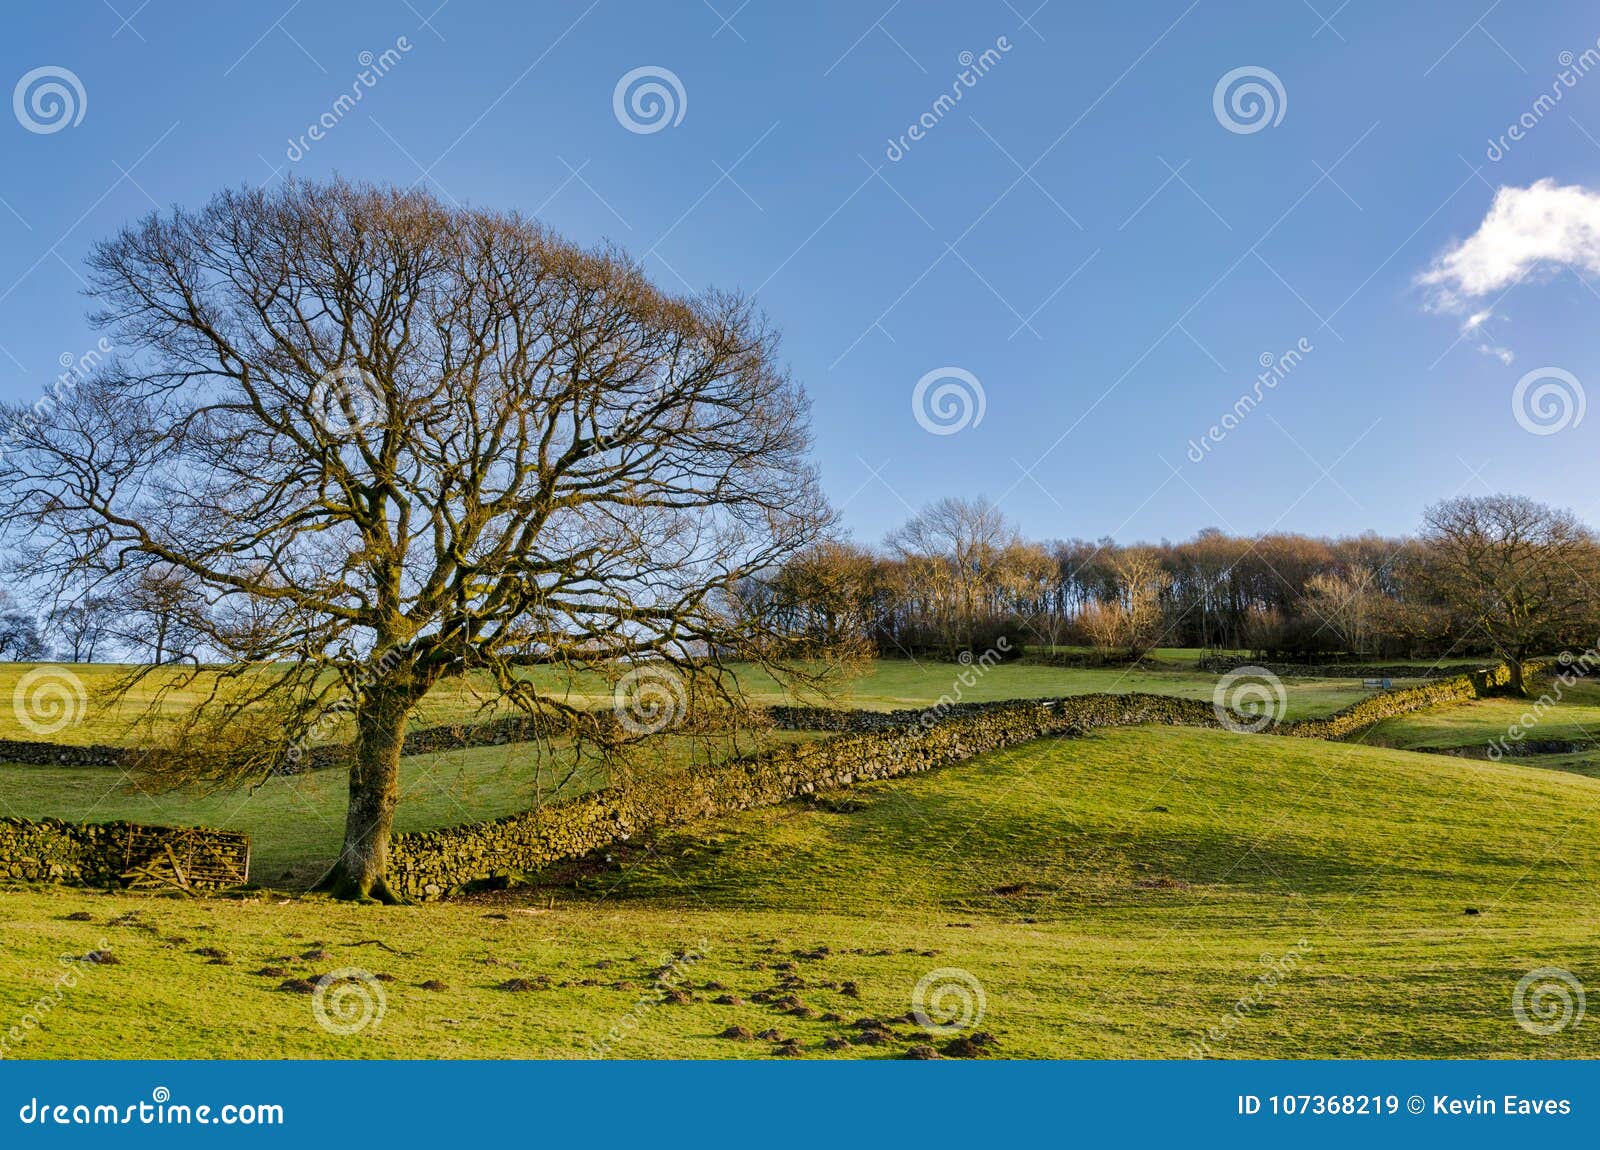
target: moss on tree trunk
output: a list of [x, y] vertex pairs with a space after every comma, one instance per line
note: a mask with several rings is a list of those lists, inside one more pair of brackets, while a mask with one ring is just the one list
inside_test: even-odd
[[391, 688], [368, 694], [357, 710], [357, 735], [349, 782], [349, 797], [345, 838], [337, 864], [316, 888], [342, 899], [398, 904], [404, 900], [388, 886], [387, 872], [394, 813], [399, 797], [399, 772], [407, 721], [413, 700], [409, 691]]

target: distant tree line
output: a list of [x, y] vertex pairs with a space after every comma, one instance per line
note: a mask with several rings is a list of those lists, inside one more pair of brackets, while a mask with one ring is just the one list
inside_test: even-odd
[[1109, 540], [1028, 541], [993, 504], [983, 499], [943, 499], [916, 514], [875, 548], [837, 540], [819, 544], [769, 576], [748, 594], [792, 632], [835, 650], [854, 643], [878, 654], [953, 657], [992, 648], [1002, 635], [1014, 652], [1025, 646], [1087, 646], [1107, 660], [1136, 660], [1158, 646], [1250, 652], [1264, 658], [1294, 660], [1465, 657], [1494, 654], [1517, 661], [1548, 649], [1592, 646], [1600, 616], [1600, 549], [1592, 532], [1570, 514], [1514, 495], [1449, 500], [1429, 509], [1419, 532], [1410, 537], [1323, 538], [1280, 532], [1249, 539], [1209, 528], [1187, 542], [1125, 545]]
[[[1516, 495], [1448, 500], [1429, 509], [1416, 536], [1327, 538], [1280, 532], [1249, 539], [1209, 528], [1183, 543], [1119, 544], [1109, 539], [1030, 541], [988, 500], [951, 498], [928, 505], [873, 548], [836, 538], [815, 544], [781, 566], [745, 580], [737, 597], [766, 634], [789, 636], [799, 648], [835, 653], [950, 658], [999, 650], [1014, 657], [1030, 647], [1085, 647], [1106, 662], [1135, 662], [1159, 646], [1248, 653], [1262, 659], [1297, 661], [1502, 657], [1513, 662], [1557, 649], [1589, 649], [1600, 627], [1600, 547], [1593, 532], [1571, 515]], [[0, 591], [0, 658], [18, 660], [174, 662], [208, 658], [205, 637], [216, 628], [203, 594], [174, 567], [147, 566], [100, 592], [29, 608], [18, 595]]]
[[180, 572], [164, 565], [147, 566], [93, 592], [32, 599], [23, 593], [0, 590], [0, 660], [21, 661], [166, 663], [203, 660], [211, 656], [202, 641], [208, 609], [205, 598]]

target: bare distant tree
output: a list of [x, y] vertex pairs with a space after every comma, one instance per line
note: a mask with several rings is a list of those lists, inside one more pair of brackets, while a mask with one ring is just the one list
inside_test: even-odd
[[749, 573], [775, 567], [812, 541], [830, 516], [808, 460], [807, 401], [777, 361], [777, 339], [745, 300], [715, 293], [691, 300], [664, 295], [620, 252], [582, 250], [519, 215], [451, 207], [421, 192], [291, 181], [277, 189], [222, 193], [204, 208], [151, 216], [96, 247], [90, 262], [101, 322], [131, 354], [79, 387], [45, 425], [22, 427], [3, 476], [8, 524], [29, 534], [29, 574], [91, 586], [159, 562], [179, 571], [208, 597], [203, 643], [247, 671], [196, 714], [193, 745], [229, 729], [252, 737], [215, 769], [231, 776], [268, 769], [331, 708], [350, 708], [356, 730], [343, 852], [322, 886], [343, 897], [394, 899], [385, 879], [404, 731], [415, 706], [440, 679], [480, 671], [515, 705], [577, 720], [571, 707], [543, 692], [520, 670], [527, 661], [616, 673], [651, 661], [694, 671], [694, 654], [745, 650], [751, 621], [730, 592]]
[[1251, 603], [1243, 612], [1240, 634], [1243, 644], [1258, 656], [1270, 651], [1281, 635], [1284, 627], [1283, 613], [1275, 606], [1269, 607]]
[[59, 657], [75, 662], [93, 662], [97, 651], [111, 634], [116, 618], [116, 609], [109, 598], [101, 596], [85, 596], [53, 608], [47, 616], [47, 632], [56, 647]]
[[207, 601], [197, 579], [181, 566], [165, 561], [144, 566], [125, 581], [115, 600], [118, 610], [116, 635], [130, 650], [145, 655], [156, 665], [195, 655], [195, 646], [203, 642], [210, 625], [206, 617]]
[[1109, 559], [1109, 565], [1115, 577], [1118, 600], [1126, 618], [1126, 641], [1129, 659], [1136, 661], [1149, 651], [1161, 636], [1163, 616], [1163, 596], [1171, 584], [1172, 578], [1162, 565], [1160, 554], [1154, 548], [1138, 546], [1122, 549]]
[[1151, 547], [1137, 546], [1115, 550], [1105, 559], [1111, 582], [1107, 593], [1089, 601], [1080, 611], [1078, 625], [1103, 660], [1120, 648], [1132, 662], [1141, 659], [1160, 638], [1164, 614], [1162, 597], [1173, 582], [1171, 576], [1163, 567], [1159, 553]]
[[36, 617], [18, 604], [10, 594], [0, 590], [0, 658], [12, 661], [26, 661], [44, 658], [47, 653], [47, 646], [41, 635]]
[[788, 634], [840, 655], [865, 652], [878, 620], [881, 599], [876, 558], [870, 551], [846, 542], [831, 540], [822, 542], [796, 556], [768, 581], [771, 610], [781, 613], [781, 629]]
[[1526, 695], [1523, 665], [1529, 656], [1575, 638], [1590, 642], [1596, 618], [1596, 588], [1600, 583], [1595, 536], [1568, 511], [1556, 510], [1522, 496], [1494, 495], [1479, 498], [1463, 497], [1436, 504], [1426, 510], [1422, 538], [1429, 554], [1422, 574], [1452, 611], [1487, 638], [1510, 668], [1512, 691]]
[[1121, 603], [1115, 599], [1091, 599], [1080, 608], [1077, 618], [1077, 625], [1102, 661], [1109, 661], [1115, 653], [1126, 645], [1129, 631], [1127, 614]]
[[1319, 572], [1306, 581], [1305, 598], [1311, 613], [1338, 638], [1345, 651], [1358, 655], [1367, 654], [1372, 646], [1373, 633], [1382, 608], [1382, 597], [1371, 590], [1370, 579], [1365, 572], [1344, 573], [1336, 572]]
[[942, 632], [946, 652], [951, 658], [973, 646], [977, 624], [986, 612], [990, 592], [997, 587], [1007, 549], [1019, 543], [1017, 532], [999, 508], [983, 496], [972, 499], [946, 498], [929, 505], [888, 536], [887, 544], [902, 560], [912, 592], [921, 598]]

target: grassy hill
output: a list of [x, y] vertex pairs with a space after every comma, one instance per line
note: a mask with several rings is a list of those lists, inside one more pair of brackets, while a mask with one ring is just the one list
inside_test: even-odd
[[[553, 877], [549, 887], [421, 908], [357, 908], [310, 899], [172, 901], [59, 890], [0, 894], [0, 1002], [17, 1011], [51, 991], [66, 956], [109, 945], [120, 964], [88, 967], [14, 1056], [495, 1056], [587, 1056], [615, 1028], [612, 1056], [768, 1057], [775, 1045], [716, 1038], [730, 1024], [799, 1039], [805, 1057], [882, 1057], [916, 1043], [917, 1022], [893, 1022], [890, 1045], [824, 1048], [859, 1019], [906, 1015], [919, 979], [954, 967], [983, 987], [983, 1029], [1007, 1056], [1182, 1057], [1209, 1032], [1214, 1056], [1596, 1057], [1600, 1046], [1593, 1020], [1543, 1038], [1518, 1027], [1511, 1012], [1514, 984], [1533, 967], [1558, 966], [1591, 983], [1600, 980], [1599, 782], [1579, 775], [1354, 745], [1145, 727], [1026, 745], [933, 773], [691, 827]], [[281, 991], [273, 966], [303, 978], [350, 965], [389, 975], [383, 1021], [347, 1038], [319, 1028], [307, 996]], [[639, 1005], [655, 968], [691, 949], [704, 956], [682, 967], [694, 1001]], [[750, 997], [775, 987], [801, 998], [800, 1015]], [[496, 989], [517, 978], [533, 990]]]

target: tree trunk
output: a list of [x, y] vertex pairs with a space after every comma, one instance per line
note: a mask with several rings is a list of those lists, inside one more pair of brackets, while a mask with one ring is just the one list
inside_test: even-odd
[[357, 737], [350, 771], [346, 834], [339, 861], [317, 888], [342, 899], [398, 904], [405, 901], [389, 888], [386, 877], [394, 812], [399, 798], [399, 771], [407, 720], [414, 700], [410, 692], [391, 688], [369, 693], [357, 708]]
[[1522, 654], [1518, 653], [1508, 657], [1506, 661], [1509, 672], [1509, 683], [1508, 688], [1511, 694], [1516, 697], [1526, 697], [1528, 693], [1525, 680]]

